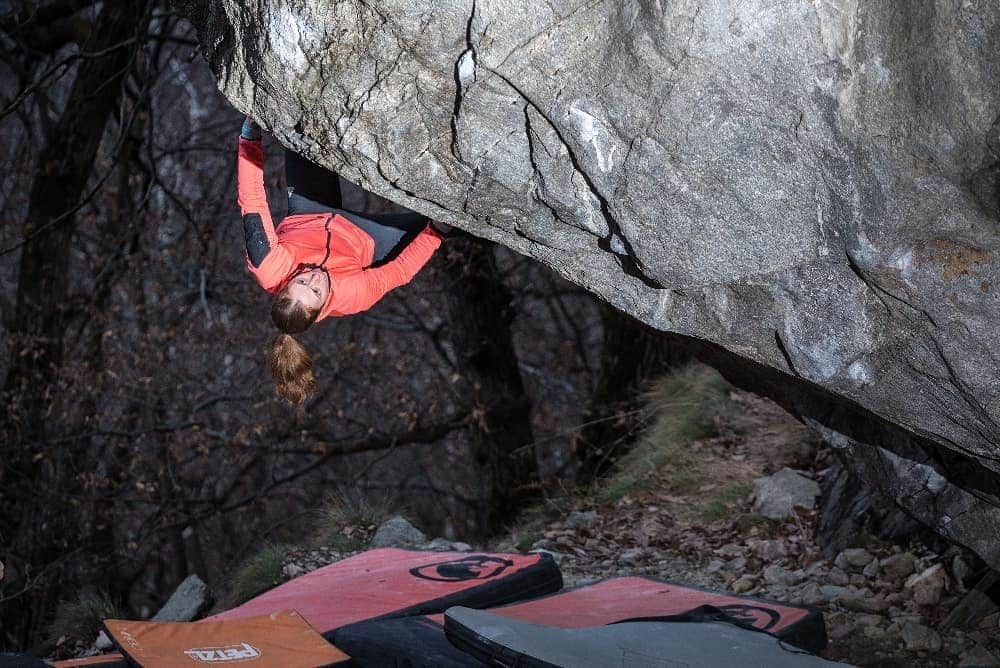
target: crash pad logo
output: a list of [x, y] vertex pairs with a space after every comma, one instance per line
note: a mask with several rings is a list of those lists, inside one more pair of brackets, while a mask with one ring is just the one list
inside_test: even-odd
[[737, 623], [753, 627], [760, 630], [766, 631], [772, 628], [780, 621], [781, 617], [779, 613], [772, 609], [758, 606], [743, 604], [718, 605], [719, 610], [729, 617], [733, 618]]
[[232, 663], [253, 660], [261, 656], [261, 651], [248, 643], [244, 642], [239, 644], [216, 647], [200, 648], [189, 649], [184, 651], [186, 655], [195, 660], [207, 663]]
[[473, 580], [484, 580], [494, 578], [513, 566], [513, 561], [490, 555], [471, 555], [463, 558], [430, 564], [410, 569], [410, 573], [419, 578], [430, 580], [446, 582], [457, 582]]

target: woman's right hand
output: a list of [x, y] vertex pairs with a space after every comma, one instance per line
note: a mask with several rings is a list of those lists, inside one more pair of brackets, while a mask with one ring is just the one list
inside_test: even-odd
[[246, 117], [241, 130], [241, 136], [245, 139], [253, 141], [261, 140], [261, 129], [254, 119], [247, 115]]

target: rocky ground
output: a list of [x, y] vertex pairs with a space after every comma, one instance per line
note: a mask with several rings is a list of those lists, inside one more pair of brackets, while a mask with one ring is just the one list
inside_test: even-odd
[[950, 561], [916, 548], [846, 549], [831, 560], [821, 559], [793, 533], [768, 539], [750, 534], [709, 549], [699, 558], [656, 543], [646, 546], [621, 546], [623, 517], [660, 515], [661, 507], [630, 504], [603, 512], [576, 512], [565, 522], [551, 524], [535, 548], [552, 552], [560, 563], [567, 586], [586, 584], [603, 578], [626, 575], [644, 575], [783, 602], [816, 606], [823, 612], [831, 644], [823, 656], [863, 666], [947, 666], [1000, 665], [1000, 614], [994, 613], [982, 619], [972, 628], [943, 630], [941, 624], [962, 594], [958, 575], [967, 567], [957, 554]]
[[[806, 431], [776, 405], [745, 393], [732, 394], [737, 412], [720, 416], [720, 436], [690, 444], [707, 475], [697, 488], [676, 484], [678, 470], [652, 470], [644, 490], [628, 493], [615, 503], [588, 506], [585, 500], [563, 519], [542, 525], [530, 549], [550, 551], [560, 563], [567, 587], [609, 577], [639, 574], [788, 603], [813, 605], [824, 613], [830, 644], [823, 656], [861, 666], [1000, 666], [1000, 612], [993, 612], [964, 628], [945, 628], [944, 622], [965, 592], [973, 559], [955, 547], [939, 555], [919, 544], [891, 545], [867, 538], [868, 546], [845, 549], [830, 560], [822, 557], [814, 539], [817, 512], [800, 508], [786, 521], [765, 520], [757, 511], [753, 488], [743, 497], [732, 498], [731, 491], [749, 488], [753, 480], [791, 465], [806, 477], [818, 478], [828, 459]], [[512, 548], [512, 541], [494, 547]], [[765, 490], [757, 485], [757, 497]]]

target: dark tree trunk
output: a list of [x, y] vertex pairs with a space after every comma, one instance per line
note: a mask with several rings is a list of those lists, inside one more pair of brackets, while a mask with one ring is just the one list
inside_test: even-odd
[[674, 342], [670, 334], [654, 330], [608, 305], [603, 305], [602, 320], [604, 328], [600, 371], [584, 425], [577, 435], [574, 449], [579, 460], [578, 479], [583, 482], [592, 480], [609, 470], [617, 459], [626, 452], [634, 437], [639, 421], [637, 414], [642, 391], [648, 381], [689, 360], [690, 356]]
[[91, 547], [86, 564], [88, 570], [79, 574], [81, 579], [118, 600], [127, 600], [126, 578], [122, 577], [124, 568], [118, 553], [115, 528], [116, 497], [124, 481], [128, 461], [122, 449], [105, 439], [90, 436], [100, 425], [101, 398], [108, 392], [107, 372], [111, 364], [105, 344], [105, 333], [113, 326], [112, 299], [116, 285], [126, 278], [140, 248], [139, 233], [143, 212], [133, 199], [133, 180], [139, 178], [135, 191], [145, 192], [146, 178], [135, 176], [140, 159], [138, 150], [145, 124], [141, 119], [128, 128], [122, 128], [122, 132], [129, 131], [119, 147], [115, 198], [109, 203], [108, 215], [101, 222], [101, 237], [105, 246], [112, 250], [98, 269], [87, 315], [90, 319], [80, 331], [85, 334], [81, 348], [85, 362], [83, 373], [88, 380], [78, 391], [81, 398], [81, 437], [70, 446], [87, 453], [87, 461], [101, 464], [103, 474], [88, 489], [94, 499], [87, 510], [81, 509], [87, 520], [81, 524], [81, 536], [86, 535]]
[[19, 269], [16, 305], [11, 330], [14, 346], [4, 388], [5, 415], [0, 427], [6, 446], [14, 448], [0, 465], [0, 483], [5, 499], [0, 515], [8, 576], [0, 595], [6, 597], [21, 587], [31, 586], [19, 599], [0, 606], [0, 624], [6, 640], [24, 646], [44, 622], [61, 593], [55, 582], [66, 582], [70, 575], [59, 566], [61, 557], [73, 551], [78, 532], [68, 509], [47, 504], [45, 491], [71, 491], [78, 471], [73, 447], [46, 447], [46, 421], [58, 388], [57, 380], [63, 359], [63, 334], [67, 324], [66, 306], [74, 279], [69, 273], [75, 214], [85, 198], [104, 128], [116, 108], [118, 94], [135, 45], [131, 40], [148, 4], [111, 0], [104, 4], [79, 49], [88, 55], [81, 59], [65, 107], [39, 156], [36, 176], [29, 193], [28, 212], [22, 228], [24, 242]]
[[20, 398], [22, 425], [31, 433], [39, 431], [46, 406], [50, 400], [50, 385], [62, 360], [65, 310], [71, 278], [68, 272], [75, 213], [84, 197], [105, 126], [117, 103], [117, 95], [132, 49], [124, 43], [132, 34], [144, 7], [119, 0], [105, 4], [93, 26], [89, 40], [80, 49], [89, 53], [99, 53], [111, 49], [105, 56], [82, 59], [65, 108], [38, 160], [38, 173], [31, 187], [27, 217], [21, 229], [25, 241], [20, 262], [15, 312], [11, 330], [16, 341], [4, 389]]
[[481, 469], [486, 503], [480, 519], [482, 529], [488, 532], [496, 531], [517, 514], [527, 498], [536, 493], [538, 476], [530, 417], [530, 403], [525, 393], [517, 357], [513, 347], [510, 328], [512, 313], [510, 294], [499, 278], [492, 244], [476, 239], [461, 237], [446, 241], [450, 337], [455, 349], [458, 365], [478, 416], [478, 434], [475, 457]]

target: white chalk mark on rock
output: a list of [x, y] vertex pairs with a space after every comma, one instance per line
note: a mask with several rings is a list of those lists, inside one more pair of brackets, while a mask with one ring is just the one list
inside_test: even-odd
[[303, 40], [310, 40], [316, 37], [317, 33], [316, 29], [308, 25], [297, 12], [283, 4], [267, 4], [267, 26], [268, 42], [272, 50], [283, 63], [297, 71], [305, 70], [309, 63], [306, 55], [302, 47]]
[[614, 156], [617, 146], [611, 143], [609, 134], [603, 123], [592, 115], [576, 107], [575, 103], [569, 108], [569, 115], [573, 126], [581, 142], [590, 145], [596, 155], [599, 169], [604, 173], [609, 173], [614, 166]]
[[467, 49], [460, 57], [458, 62], [457, 69], [458, 78], [460, 83], [463, 87], [468, 85], [476, 80], [476, 65], [475, 52], [471, 49]]
[[863, 360], [856, 360], [847, 368], [847, 374], [849, 378], [863, 385], [871, 384], [873, 380], [870, 368]]

